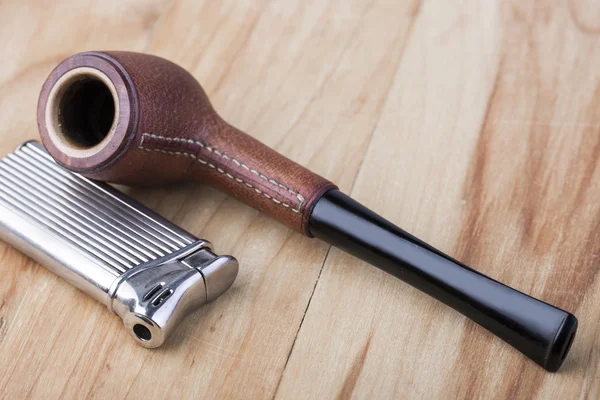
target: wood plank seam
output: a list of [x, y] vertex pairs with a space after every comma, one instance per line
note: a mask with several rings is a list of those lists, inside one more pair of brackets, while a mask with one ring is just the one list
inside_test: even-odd
[[297, 339], [312, 300], [325, 265], [330, 253], [332, 246], [329, 246], [326, 253], [324, 258], [316, 280], [313, 286], [312, 291], [306, 306], [299, 325], [296, 332], [289, 351], [286, 358], [286, 361], [279, 377], [272, 399], [276, 398], [284, 373], [288, 364], [294, 348]]
[[[280, 386], [299, 334], [308, 311], [313, 297], [329, 256], [332, 246], [329, 246], [328, 250], [325, 256], [306, 308], [286, 359], [286, 362], [279, 378], [274, 394], [273, 399], [275, 399]], [[418, 17], [423, 2], [419, 0], [418, 4], [412, 16], [410, 24], [402, 50], [397, 58], [395, 69], [396, 71], [403, 58], [403, 56], [406, 45], [410, 40], [415, 21]], [[371, 145], [375, 130], [377, 129], [382, 111], [380, 109], [380, 113], [369, 135], [367, 147], [364, 154], [366, 155]], [[361, 171], [363, 167], [365, 157], [362, 157], [359, 163], [359, 166], [350, 189], [349, 193], [352, 193]], [[391, 92], [393, 85], [389, 85], [383, 98], [382, 104], [385, 104]], [[368, 351], [368, 347], [365, 351]]]

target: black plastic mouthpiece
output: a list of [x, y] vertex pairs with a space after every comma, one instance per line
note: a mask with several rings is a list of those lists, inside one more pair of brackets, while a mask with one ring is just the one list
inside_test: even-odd
[[458, 311], [502, 339], [550, 372], [554, 372], [559, 369], [568, 353], [576, 333], [578, 322], [574, 315], [509, 287], [470, 268], [406, 232], [337, 190], [330, 190], [315, 204], [309, 223], [309, 231], [315, 236], [379, 268], [417, 288]]

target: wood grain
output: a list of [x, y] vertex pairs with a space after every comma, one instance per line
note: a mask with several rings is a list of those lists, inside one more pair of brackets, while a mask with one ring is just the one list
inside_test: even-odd
[[324, 244], [307, 239], [219, 192], [196, 185], [125, 191], [194, 234], [211, 240], [219, 252], [234, 254], [241, 262], [240, 277], [228, 293], [189, 318], [165, 347], [149, 351], [132, 343], [115, 315], [5, 244], [0, 245], [0, 392], [4, 398], [515, 398], [598, 398], [600, 394], [600, 281], [600, 23], [599, 4], [593, 0], [482, 1], [470, 0], [187, 1], [151, 0], [35, 2], [0, 2], [0, 155], [8, 154], [20, 141], [37, 137], [35, 113], [38, 90], [49, 72], [62, 59], [79, 51], [116, 49], [154, 53], [184, 66], [201, 82], [220, 114], [232, 124], [340, 185], [344, 191], [414, 234], [494, 278], [577, 314], [581, 330], [560, 373], [548, 374], [513, 349], [448, 308], [382, 272]]

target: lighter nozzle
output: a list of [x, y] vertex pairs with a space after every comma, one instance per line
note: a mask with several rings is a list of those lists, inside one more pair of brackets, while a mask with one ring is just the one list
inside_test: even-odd
[[115, 313], [121, 317], [127, 330], [140, 345], [151, 348], [160, 346], [180, 322], [189, 314], [226, 291], [232, 284], [237, 276], [238, 268], [237, 260], [230, 256], [217, 256], [207, 248], [203, 248], [191, 255], [162, 263], [150, 263], [128, 271], [119, 278], [108, 293], [110, 297], [109, 306]]

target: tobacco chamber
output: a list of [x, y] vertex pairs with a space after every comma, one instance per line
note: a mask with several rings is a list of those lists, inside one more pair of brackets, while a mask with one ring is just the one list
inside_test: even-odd
[[462, 313], [509, 343], [549, 371], [557, 371], [568, 352], [577, 328], [577, 320], [573, 315], [508, 287], [473, 270], [412, 236], [340, 192], [334, 184], [290, 160], [225, 122], [215, 111], [199, 83], [185, 70], [162, 58], [130, 52], [88, 52], [73, 56], [64, 61], [52, 72], [43, 86], [38, 105], [38, 124], [44, 146], [60, 165], [93, 179], [133, 185], [151, 185], [193, 180], [205, 183], [224, 191], [303, 234], [331, 243], [418, 288]]

